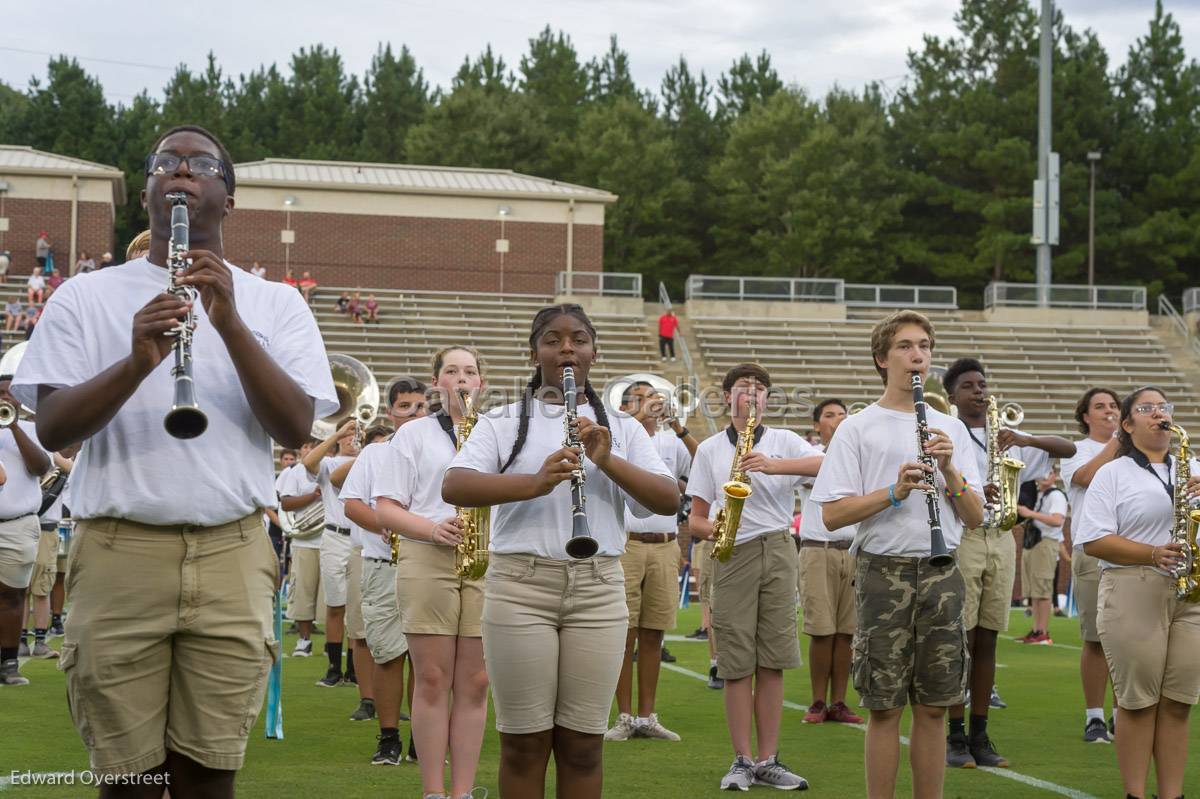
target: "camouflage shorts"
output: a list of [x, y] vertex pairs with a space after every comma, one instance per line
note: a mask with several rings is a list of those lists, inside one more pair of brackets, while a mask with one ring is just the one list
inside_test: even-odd
[[881, 556], [859, 551], [856, 566], [857, 629], [853, 641], [852, 677], [863, 707], [882, 710], [901, 707], [908, 703], [932, 706], [950, 706], [962, 703], [969, 671], [968, 652], [962, 618], [965, 588], [957, 565], [937, 568], [930, 565], [927, 558]]

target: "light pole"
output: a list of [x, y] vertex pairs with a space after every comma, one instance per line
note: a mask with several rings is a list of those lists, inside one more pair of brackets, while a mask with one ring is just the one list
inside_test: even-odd
[[504, 259], [509, 247], [509, 243], [505, 236], [505, 223], [507, 216], [511, 214], [511, 206], [507, 205], [501, 205], [497, 207], [497, 212], [500, 219], [500, 237], [496, 242], [496, 250], [499, 254], [500, 280], [499, 290], [501, 294], [504, 293], [505, 280], [504, 279]]
[[295, 240], [295, 235], [290, 223], [290, 215], [292, 207], [298, 203], [294, 196], [289, 195], [284, 197], [283, 202], [285, 213], [285, 229], [281, 231], [281, 241], [285, 246], [285, 277], [290, 267], [290, 246]]
[[1089, 204], [1088, 251], [1088, 285], [1094, 285], [1094, 229], [1095, 221], [1094, 217], [1095, 203], [1095, 183], [1096, 165], [1101, 158], [1101, 151], [1089, 151], [1087, 155], [1090, 171]]

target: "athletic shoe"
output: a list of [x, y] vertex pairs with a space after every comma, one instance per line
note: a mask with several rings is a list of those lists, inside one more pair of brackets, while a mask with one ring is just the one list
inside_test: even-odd
[[859, 724], [863, 723], [864, 719], [855, 713], [843, 702], [837, 702], [827, 708], [826, 715], [826, 720], [833, 722], [853, 724]]
[[294, 657], [310, 657], [312, 654], [312, 641], [309, 639], [298, 639], [296, 646], [291, 656]]
[[411, 718], [409, 714], [401, 711], [398, 716], [399, 721], [411, 721]]
[[340, 685], [345, 686], [357, 686], [356, 674], [350, 673], [342, 675]]
[[1115, 708], [1114, 713], [1110, 718], [1108, 724], [1108, 732], [1111, 737], [1115, 737]]
[[374, 719], [376, 715], [375, 707], [373, 701], [369, 699], [362, 699], [359, 706], [349, 718], [352, 721], [361, 721]]
[[1015, 639], [1017, 643], [1027, 644], [1033, 642], [1033, 638], [1034, 640], [1038, 634], [1038, 630], [1031, 629], [1026, 635]]
[[1053, 615], [1056, 617], [1066, 617], [1067, 613], [1060, 607], [1056, 607], [1053, 611]]
[[31, 657], [39, 659], [55, 659], [60, 657], [60, 653], [52, 648], [44, 641], [36, 641], [31, 653]]
[[819, 724], [825, 722], [827, 715], [828, 707], [823, 700], [818, 700], [810, 705], [802, 721], [803, 723], [812, 724]]
[[26, 640], [23, 638], [19, 640], [18, 654], [18, 658], [29, 658], [31, 655], [31, 651]]
[[717, 666], [714, 665], [710, 667], [707, 685], [708, 688], [716, 690], [721, 690], [724, 686], [724, 679], [717, 677]]
[[376, 737], [379, 742], [377, 750], [371, 760], [371, 764], [376, 765], [390, 765], [397, 766], [401, 764], [402, 760], [402, 747], [399, 738], [385, 738], [381, 735]]
[[666, 728], [660, 723], [656, 713], [651, 713], [647, 720], [635, 724], [633, 733], [635, 737], [655, 739], [671, 741], [680, 741], [681, 739], [678, 734]]
[[985, 733], [978, 736], [972, 735], [969, 744], [970, 753], [978, 767], [1008, 768], [1009, 763], [1005, 758], [999, 755], [989, 737]]
[[700, 627], [692, 633], [686, 636], [688, 639], [697, 640], [708, 640], [708, 629]]
[[1038, 645], [1046, 645], [1048, 646], [1054, 644], [1047, 632], [1040, 631], [1027, 643]]
[[989, 701], [989, 705], [991, 708], [1002, 709], [1006, 709], [1008, 706], [1000, 696], [995, 686], [993, 686]]
[[616, 721], [612, 728], [605, 732], [604, 736], [604, 740], [609, 741], [626, 741], [633, 737], [635, 732], [635, 718], [629, 714], [625, 713], [619, 713]]
[[755, 765], [749, 758], [738, 755], [725, 776], [720, 781], [720, 790], [733, 790], [748, 791], [755, 780]]
[[1084, 731], [1083, 740], [1088, 743], [1111, 743], [1112, 741], [1109, 732], [1103, 719], [1097, 718], [1093, 718], [1088, 721]]
[[20, 686], [29, 684], [29, 680], [19, 673], [19, 661], [16, 659], [11, 659], [0, 663], [0, 685], [9, 686]]
[[315, 683], [319, 687], [325, 687], [329, 688], [338, 686], [342, 680], [342, 674], [336, 667], [330, 666], [325, 677]]
[[672, 663], [677, 662], [677, 657], [671, 654], [668, 649], [664, 646], [661, 650], [661, 657], [660, 655], [661, 662]]
[[408, 746], [408, 753], [405, 758], [406, 762], [418, 763], [418, 756], [411, 733]]
[[946, 762], [948, 767], [957, 768], [976, 768], [976, 763], [968, 745], [967, 736], [963, 733], [951, 733], [947, 738], [947, 749]]
[[806, 790], [809, 786], [805, 779], [794, 773], [778, 760], [777, 755], [754, 765], [753, 784], [765, 785], [782, 790]]
[[52, 625], [49, 631], [50, 637], [64, 637], [65, 632], [61, 621]]

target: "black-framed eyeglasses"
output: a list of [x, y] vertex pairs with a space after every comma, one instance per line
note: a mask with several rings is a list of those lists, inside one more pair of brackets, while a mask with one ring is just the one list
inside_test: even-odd
[[172, 173], [178, 168], [181, 163], [186, 162], [190, 171], [193, 175], [216, 178], [224, 178], [226, 174], [226, 167], [222, 160], [213, 156], [201, 154], [189, 156], [181, 156], [170, 153], [153, 153], [147, 156], [145, 169], [147, 177], [152, 176], [159, 176]]

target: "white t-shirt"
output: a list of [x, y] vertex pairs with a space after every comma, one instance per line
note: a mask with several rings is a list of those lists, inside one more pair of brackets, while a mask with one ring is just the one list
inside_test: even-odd
[[[388, 442], [376, 442], [365, 447], [356, 460], [343, 484], [339, 497], [344, 502], [350, 499], [360, 500], [375, 508], [375, 495], [381, 470], [386, 462], [394, 457]], [[364, 529], [351, 522], [352, 527], [358, 530], [362, 549], [362, 557], [391, 561], [391, 547], [383, 536]], [[437, 482], [440, 489], [440, 478]]]
[[1076, 455], [1063, 461], [1061, 465], [1061, 476], [1066, 488], [1071, 516], [1073, 549], [1080, 550], [1079, 535], [1083, 524], [1085, 501], [1088, 491], [1088, 487], [1078, 485], [1073, 482], [1073, 477], [1077, 471], [1095, 458], [1106, 445], [1108, 441], [1098, 441], [1089, 437], [1076, 441]]
[[[651, 438], [651, 442], [669, 471], [678, 480], [687, 476], [691, 466], [691, 457], [685, 444], [670, 430], [658, 430]], [[631, 514], [626, 516], [626, 524], [628, 531], [642, 533], [676, 533], [678, 529], [678, 514], [664, 515], [656, 514], [644, 519]]]
[[[1056, 488], [1040, 495], [1035, 510], [1041, 513], [1049, 515], [1062, 514], [1064, 523], [1068, 512], [1068, 500], [1066, 494], [1061, 490]], [[1063, 525], [1052, 527], [1040, 521], [1034, 521], [1043, 538], [1051, 539], [1061, 542], [1063, 538]]]
[[[293, 497], [311, 494], [317, 485], [316, 481], [312, 480], [302, 463], [298, 462], [281, 473], [278, 480], [279, 488], [278, 492], [280, 497]], [[319, 549], [322, 536], [316, 535], [308, 539], [292, 539], [291, 547], [296, 548], [302, 548]], [[298, 509], [290, 513], [295, 514], [303, 509]]]
[[[559, 560], [569, 559], [564, 548], [572, 534], [571, 481], [563, 481], [547, 495], [521, 502], [498, 505], [493, 510], [491, 550], [501, 554], [527, 554]], [[642, 518], [653, 512], [628, 499], [626, 493], [585, 457], [582, 462], [585, 473], [586, 514], [591, 534], [599, 543], [598, 556], [618, 556], [623, 553], [626, 536], [625, 509]], [[497, 475], [512, 451], [518, 433], [520, 402], [495, 408], [479, 418], [466, 444], [454, 459], [450, 468], [464, 468]], [[506, 473], [527, 474], [537, 473], [547, 457], [562, 447], [564, 439], [563, 406], [549, 405], [531, 398], [528, 433], [523, 448]], [[651, 473], [674, 479], [658, 454], [641, 424], [625, 413], [608, 412], [613, 454]], [[579, 416], [595, 421], [595, 411], [587, 404], [578, 406]]]
[[[197, 322], [192, 349], [197, 402], [208, 418], [208, 428], [200, 437], [184, 441], [165, 432], [162, 422], [174, 395], [171, 354], [142, 382], [107, 425], [85, 442], [76, 461], [75, 518], [118, 517], [148, 524], [192, 524], [210, 526], [231, 522], [273, 502], [271, 440], [251, 409], [222, 339], [208, 320], [202, 302], [194, 305]], [[11, 391], [25, 405], [36, 410], [38, 386], [69, 387], [86, 382], [129, 353], [133, 315], [168, 286], [166, 270], [140, 258], [121, 265], [72, 277], [54, 292], [17, 370]], [[315, 402], [316, 418], [336, 411], [336, 401], [324, 346], [312, 313], [297, 292], [284, 285], [256, 279], [238, 267], [230, 265], [239, 315], [271, 357]]]
[[[442, 428], [439, 415], [431, 415], [409, 422], [401, 427], [391, 439], [391, 457], [381, 462], [375, 487], [376, 497], [386, 497], [400, 503], [411, 513], [435, 523], [455, 515], [455, 508], [441, 499], [441, 488], [445, 471], [454, 459], [456, 451], [449, 434]], [[403, 540], [419, 544], [434, 545], [430, 541], [410, 538], [402, 535]]]
[[[916, 414], [886, 409], [875, 403], [841, 423], [829, 447], [813, 491], [812, 500], [820, 504], [848, 497], [865, 495], [895, 483], [901, 463], [917, 461]], [[912, 492], [898, 508], [888, 507], [858, 524], [852, 550], [882, 555], [913, 557], [929, 557], [931, 544], [926, 497], [922, 492]], [[950, 437], [954, 447], [952, 462], [966, 480], [970, 489], [982, 498], [982, 487], [970, 435], [962, 421], [927, 407], [927, 426], [942, 430]], [[944, 481], [939, 471], [934, 474], [944, 540], [951, 551], [959, 545], [963, 527], [944, 493]]]
[[[740, 544], [771, 532], [789, 530], [794, 517], [795, 490], [806, 477], [798, 475], [769, 475], [762, 472], [749, 473], [752, 494], [745, 502], [734, 544]], [[722, 486], [729, 479], [735, 448], [729, 437], [730, 427], [702, 441], [696, 453], [688, 485], [688, 493], [710, 503], [711, 507], [721, 508], [725, 502]], [[761, 453], [771, 458], [800, 458], [822, 454], [793, 431], [765, 426], [761, 439], [752, 446], [752, 451]]]
[[[1174, 516], [1173, 494], [1167, 490], [1174, 487], [1175, 464], [1139, 464], [1133, 455], [1126, 455], [1105, 464], [1096, 472], [1088, 491], [1080, 533], [1073, 538], [1078, 546], [1112, 535], [1154, 546], [1170, 544]], [[1100, 559], [1101, 568], [1125, 568]], [[1193, 459], [1191, 473], [1196, 474], [1199, 467]]]
[[44, 276], [40, 273], [30, 275], [27, 284], [30, 289], [37, 290], [43, 289], [45, 285]]
[[261, 279], [265, 279], [266, 272], [266, 268], [261, 266], [253, 267], [249, 270], [252, 275]]
[[[342, 528], [347, 528], [351, 526], [345, 516], [342, 502], [338, 495], [338, 489], [331, 483], [331, 473], [344, 463], [354, 459], [350, 456], [342, 456], [329, 456], [322, 458], [316, 480], [321, 489], [321, 498], [325, 513], [325, 526], [333, 525]], [[325, 531], [338, 535], [342, 534], [327, 530]], [[315, 476], [310, 473], [307, 477], [311, 479]]]
[[[0, 461], [8, 478], [0, 488], [0, 519], [9, 519], [36, 513], [40, 507], [42, 496], [40, 484], [41, 475], [30, 475], [25, 466], [13, 433], [10, 429], [6, 428], [0, 430]], [[17, 423], [24, 433], [40, 448], [45, 452], [37, 438], [34, 422], [21, 419]]]

